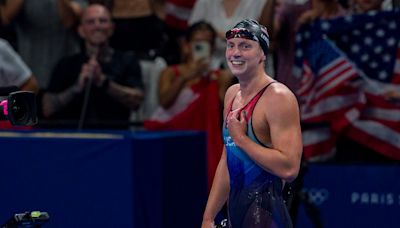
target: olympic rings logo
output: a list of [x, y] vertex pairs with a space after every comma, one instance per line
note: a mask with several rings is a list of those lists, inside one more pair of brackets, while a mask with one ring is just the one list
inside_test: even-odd
[[319, 189], [313, 188], [308, 189], [304, 188], [302, 191], [302, 195], [304, 196], [308, 203], [310, 203], [314, 204], [318, 206], [325, 202], [329, 197], [329, 192], [327, 189], [323, 188]]

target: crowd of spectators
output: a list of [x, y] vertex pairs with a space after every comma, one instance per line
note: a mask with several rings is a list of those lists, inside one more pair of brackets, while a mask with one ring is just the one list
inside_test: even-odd
[[[286, 84], [294, 91], [298, 88], [300, 82], [292, 75], [295, 53], [295, 38], [298, 28], [317, 19], [330, 19], [352, 14], [391, 8], [397, 3], [380, 0], [365, 1], [361, 0], [341, 1], [331, 0], [196, 0], [39, 0], [0, 0], [0, 51], [3, 59], [0, 63], [0, 86], [17, 85], [23, 90], [31, 90], [38, 94], [39, 128], [68, 126], [70, 128], [116, 128], [129, 129], [134, 121], [130, 116], [147, 102], [146, 91], [143, 81], [152, 82], [157, 89], [157, 103], [166, 110], [173, 106], [182, 91], [203, 80], [204, 69], [209, 76], [213, 72], [222, 72], [217, 80], [225, 80], [220, 85], [218, 93], [223, 94], [227, 84], [234, 82], [234, 77], [227, 72], [224, 58], [225, 40], [225, 31], [244, 18], [253, 18], [266, 25], [271, 39], [268, 74]], [[216, 31], [210, 42], [210, 55], [204, 63], [192, 58], [191, 40], [186, 37], [189, 28], [201, 22]], [[153, 79], [145, 78], [150, 76], [144, 73], [141, 62], [154, 60], [158, 58], [165, 60], [165, 68]], [[152, 115], [142, 117], [137, 121], [146, 122]], [[207, 107], [203, 107], [203, 115], [207, 115]]]

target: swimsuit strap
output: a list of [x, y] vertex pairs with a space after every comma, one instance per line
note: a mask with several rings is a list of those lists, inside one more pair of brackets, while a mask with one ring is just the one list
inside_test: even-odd
[[252, 104], [255, 100], [258, 101], [258, 100], [264, 92], [272, 83], [276, 82], [277, 81], [273, 81], [269, 83], [260, 90], [246, 105], [241, 108], [242, 110], [246, 108], [248, 105]]
[[[241, 108], [242, 110], [246, 108], [250, 103], [258, 97], [262, 95], [268, 86], [272, 85], [271, 84], [276, 82], [277, 81], [273, 81], [271, 82], [266, 85], [261, 89], [260, 90], [246, 105]], [[228, 109], [229, 111], [233, 111], [232, 110], [233, 103], [237, 95], [240, 91], [240, 89], [239, 89], [234, 97], [231, 101]], [[229, 113], [228, 112], [225, 118], [225, 119], [227, 118]]]
[[[267, 87], [273, 83], [277, 82], [275, 81], [273, 81], [269, 83], [261, 89], [260, 90], [246, 105], [241, 108], [243, 109], [256, 98], [256, 97], [261, 95], [265, 91]], [[239, 89], [234, 97], [231, 101], [229, 107], [228, 111], [232, 111], [232, 109], [233, 103], [237, 95], [240, 91], [240, 89]]]

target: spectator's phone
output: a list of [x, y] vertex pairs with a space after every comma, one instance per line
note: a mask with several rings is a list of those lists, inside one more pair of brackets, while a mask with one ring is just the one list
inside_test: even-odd
[[209, 59], [210, 55], [211, 55], [211, 51], [210, 44], [207, 42], [196, 42], [192, 44], [192, 48], [193, 58], [196, 60], [204, 58], [205, 59]]

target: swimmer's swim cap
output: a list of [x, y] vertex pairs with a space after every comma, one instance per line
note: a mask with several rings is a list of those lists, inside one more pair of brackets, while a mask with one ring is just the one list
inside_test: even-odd
[[268, 53], [269, 45], [269, 36], [266, 27], [260, 24], [256, 21], [251, 19], [245, 19], [236, 24], [234, 27], [226, 32], [225, 36], [227, 40], [234, 38], [242, 38], [252, 40], [259, 42], [260, 45], [265, 55], [269, 54]]

